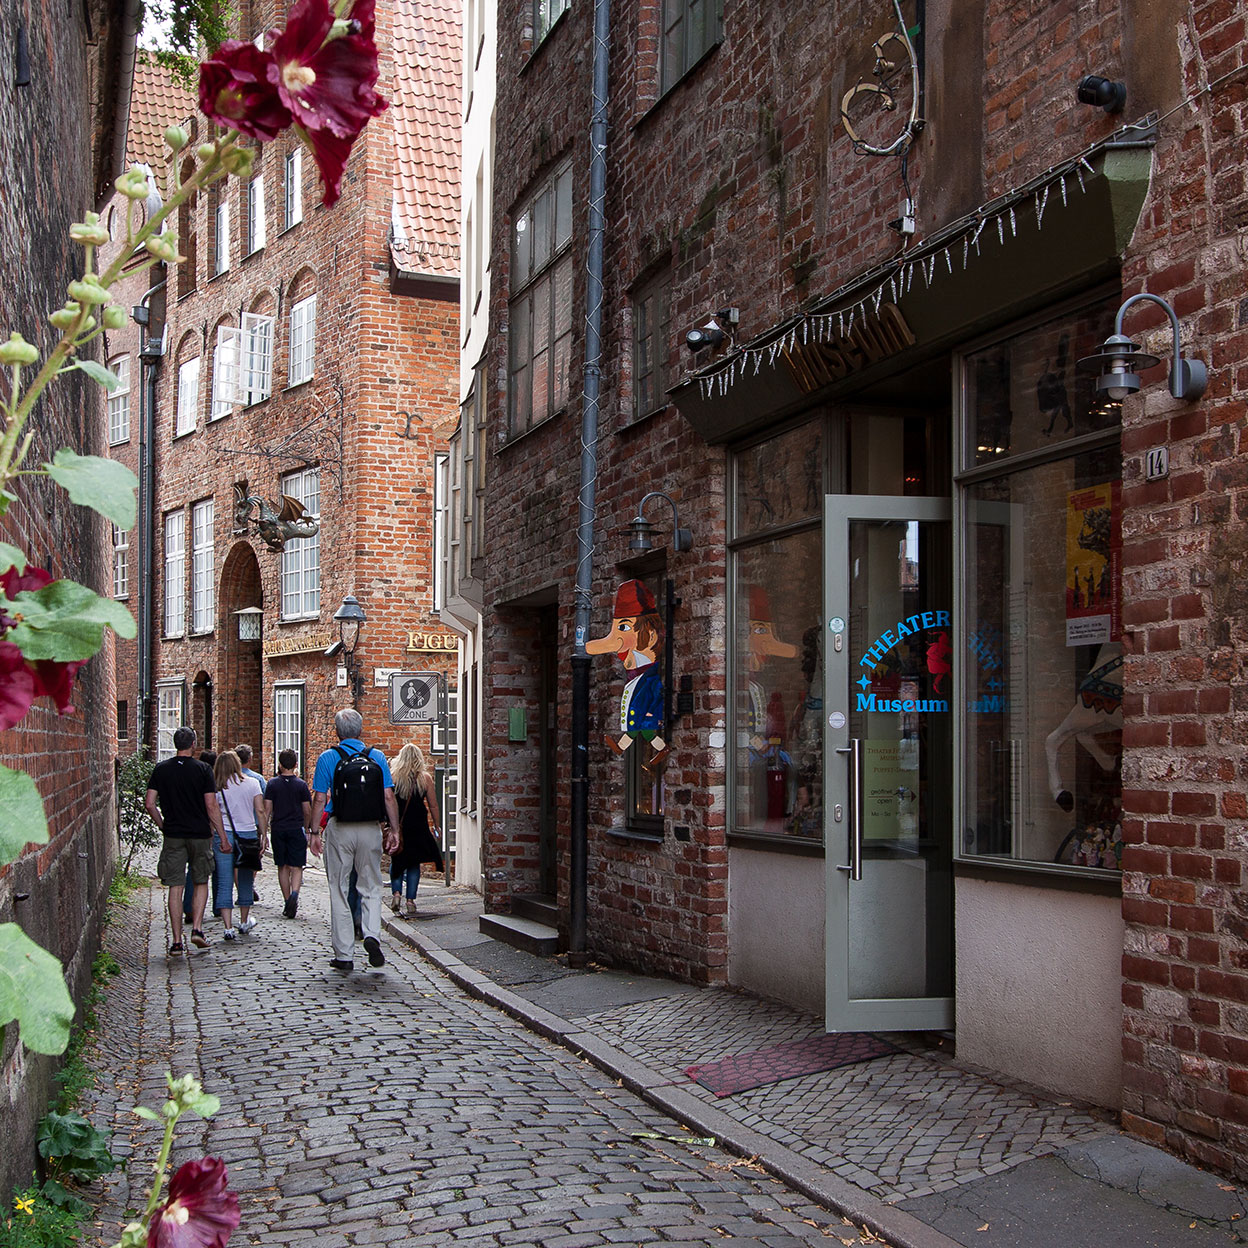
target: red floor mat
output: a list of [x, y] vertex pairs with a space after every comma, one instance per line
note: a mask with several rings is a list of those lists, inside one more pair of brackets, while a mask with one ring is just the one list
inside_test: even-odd
[[868, 1033], [841, 1033], [821, 1035], [715, 1061], [693, 1065], [684, 1069], [687, 1075], [720, 1097], [796, 1077], [870, 1060], [900, 1052], [895, 1046]]

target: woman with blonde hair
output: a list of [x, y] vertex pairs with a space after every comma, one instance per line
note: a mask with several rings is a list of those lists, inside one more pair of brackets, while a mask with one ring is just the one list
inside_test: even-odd
[[438, 870], [443, 870], [443, 858], [436, 838], [440, 828], [440, 817], [436, 793], [435, 778], [423, 753], [414, 743], [408, 742], [390, 763], [400, 818], [401, 847], [391, 855], [390, 876], [393, 912], [397, 915], [401, 909], [401, 895], [406, 885], [407, 918], [416, 916], [416, 898], [422, 863], [434, 862]]
[[[237, 865], [249, 855], [254, 860], [267, 849], [267, 820], [260, 782], [245, 774], [238, 753], [226, 749], [217, 756], [214, 772], [228, 848], [213, 844], [216, 868], [214, 907], [219, 910], [225, 927], [224, 936], [225, 941], [235, 941], [240, 933], [249, 933], [257, 923], [249, 914], [254, 901], [254, 870]], [[232, 924], [236, 868], [238, 899], [241, 921], [237, 931]]]

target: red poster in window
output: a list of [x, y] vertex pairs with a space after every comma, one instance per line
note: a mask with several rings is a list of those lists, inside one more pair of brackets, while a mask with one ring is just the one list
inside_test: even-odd
[[1115, 481], [1083, 488], [1068, 494], [1066, 520], [1066, 646], [1098, 644], [1119, 640], [1121, 635], [1121, 516], [1120, 483]]

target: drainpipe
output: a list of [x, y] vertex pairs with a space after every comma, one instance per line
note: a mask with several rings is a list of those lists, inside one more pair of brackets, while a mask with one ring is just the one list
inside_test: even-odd
[[[141, 333], [140, 360], [143, 367], [143, 383], [140, 388], [139, 494], [138, 498], [139, 612], [137, 644], [139, 743], [152, 752], [151, 714], [153, 663], [153, 632], [154, 604], [152, 600], [155, 493], [155, 424], [157, 381], [164, 348], [164, 325], [159, 335], [152, 336], [150, 323], [152, 298], [165, 288], [167, 279], [162, 277], [148, 288], [133, 314]], [[163, 271], [164, 265], [153, 267], [153, 276]]]
[[571, 732], [572, 736], [569, 913], [569, 961], [572, 966], [587, 965], [587, 863], [589, 698], [590, 659], [585, 649], [590, 622], [599, 406], [602, 350], [603, 259], [604, 255], [608, 84], [609, 0], [594, 0], [592, 69], [593, 93], [590, 133], [590, 180], [586, 304], [586, 327], [580, 487], [578, 497], [578, 557], [575, 585], [575, 643], [572, 664]]

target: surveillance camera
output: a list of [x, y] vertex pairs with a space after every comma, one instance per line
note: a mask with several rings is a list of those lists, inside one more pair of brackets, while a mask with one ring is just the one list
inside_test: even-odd
[[343, 643], [340, 638], [331, 643], [324, 651], [324, 657], [332, 658], [337, 656], [343, 649]]
[[686, 335], [686, 345], [690, 351], [696, 354], [704, 349], [717, 347], [724, 341], [726, 336], [715, 320], [711, 320], [701, 328], [689, 331]]

